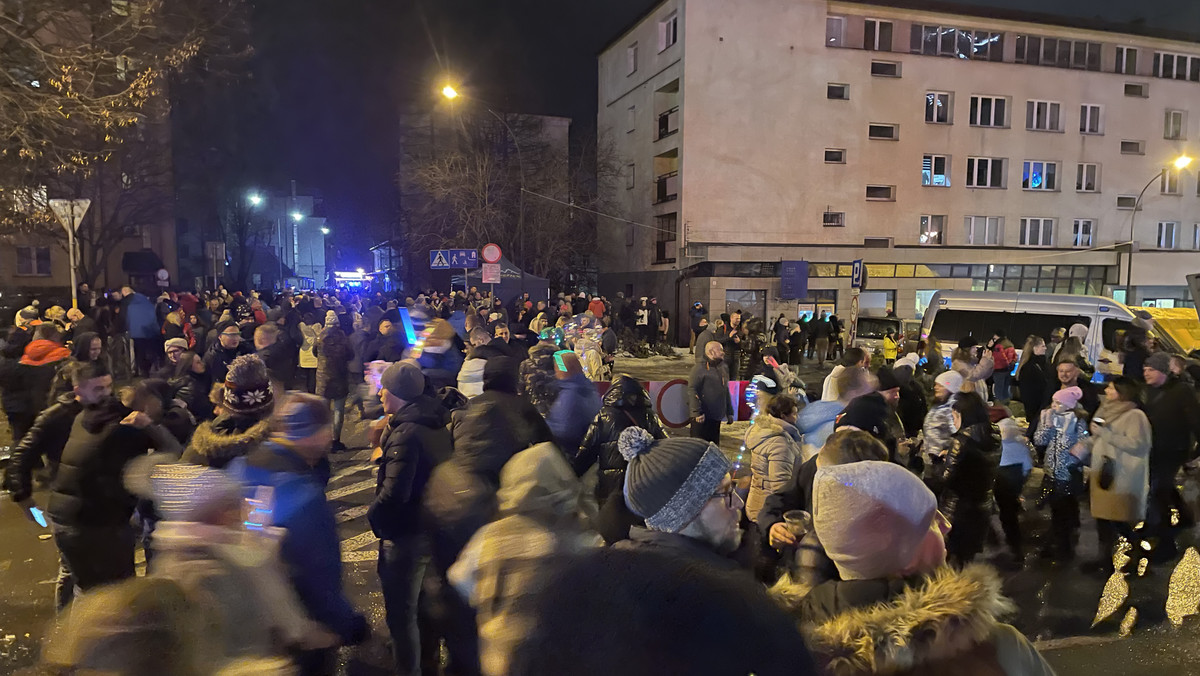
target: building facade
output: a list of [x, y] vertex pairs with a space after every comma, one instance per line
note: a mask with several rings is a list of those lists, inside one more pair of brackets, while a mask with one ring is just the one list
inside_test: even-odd
[[[720, 3], [695, 0], [667, 0], [609, 45], [599, 58], [599, 129], [616, 140], [626, 173], [612, 198], [633, 224], [601, 222], [602, 290], [657, 296], [679, 312], [698, 300], [716, 313], [741, 307], [757, 314], [797, 316], [798, 303], [849, 311], [851, 261], [864, 259], [869, 279], [862, 310], [918, 318], [937, 288], [1105, 294], [1124, 301], [1131, 274], [1130, 304], [1191, 305], [1184, 276], [1200, 262], [1200, 160], [1177, 170], [1175, 160], [1200, 153], [1200, 44], [1105, 27], [1073, 27], [975, 7], [956, 14], [912, 9], [919, 3], [765, 0]], [[780, 299], [780, 262], [809, 261], [808, 298]]]

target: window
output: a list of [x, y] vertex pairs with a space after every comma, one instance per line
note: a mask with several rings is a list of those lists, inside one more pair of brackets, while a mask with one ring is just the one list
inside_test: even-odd
[[1148, 97], [1148, 85], [1143, 83], [1125, 83], [1124, 88], [1124, 92], [1125, 96], [1134, 97], [1139, 97], [1144, 98]]
[[901, 73], [900, 69], [901, 67], [899, 62], [883, 61], [871, 61], [871, 75], [882, 77], [900, 77]]
[[1100, 71], [1101, 43], [1078, 41], [1028, 35], [1018, 35], [1016, 39], [1015, 62], [1022, 63], [1067, 68], [1084, 69], [1092, 71]]
[[659, 28], [658, 32], [659, 42], [659, 47], [658, 51], [661, 52], [676, 44], [678, 36], [678, 17], [677, 13], [672, 13], [659, 22]]
[[1094, 222], [1092, 219], [1075, 219], [1073, 223], [1072, 234], [1072, 246], [1079, 248], [1090, 248], [1093, 244]]
[[1138, 49], [1133, 47], [1118, 46], [1116, 49], [1116, 62], [1114, 72], [1121, 74], [1136, 74], [1137, 70], [1137, 63]]
[[1040, 64], [1041, 44], [1041, 38], [1036, 36], [1024, 35], [1017, 35], [1016, 42], [1015, 62], [1036, 65]]
[[[911, 28], [910, 52], [919, 54], [954, 57], [965, 59], [976, 58], [994, 60], [1001, 60], [994, 52], [999, 51], [995, 46], [1002, 38], [1002, 34], [992, 33], [984, 33], [974, 34], [971, 30], [935, 25], [913, 24]], [[983, 42], [981, 55], [977, 56], [977, 44], [981, 38]]]
[[1021, 218], [1020, 246], [1043, 247], [1051, 246], [1053, 241], [1054, 219], [1044, 218]]
[[997, 127], [1006, 127], [1006, 120], [1007, 98], [1003, 97], [979, 96], [972, 96], [970, 104], [970, 124], [974, 126]]
[[1177, 240], [1178, 222], [1158, 222], [1157, 248], [1162, 249], [1176, 249]]
[[826, 46], [835, 47], [840, 47], [844, 46], [844, 27], [845, 21], [844, 17], [828, 16], [826, 22]]
[[631, 163], [626, 165], [626, 189], [632, 189], [635, 187], [635, 165]]
[[1126, 140], [1122, 140], [1120, 144], [1120, 150], [1122, 154], [1144, 155], [1144, 141]]
[[1000, 244], [1002, 223], [1003, 219], [999, 217], [977, 216], [966, 216], [965, 221], [967, 244], [978, 246], [996, 246]]
[[951, 183], [950, 180], [949, 157], [944, 155], [939, 155], [925, 154], [922, 163], [922, 186], [950, 187]]
[[676, 249], [678, 213], [670, 213], [655, 217], [656, 234], [655, 241], [655, 263], [671, 263], [676, 261]]
[[1119, 195], [1117, 198], [1117, 209], [1122, 210], [1133, 210], [1137, 205], [1138, 198], [1134, 195]]
[[868, 130], [868, 135], [870, 139], [879, 140], [898, 140], [898, 124], [870, 124]]
[[1079, 192], [1099, 192], [1099, 165], [1092, 163], [1081, 163], [1077, 165], [1077, 171], [1076, 190]]
[[864, 23], [864, 39], [863, 48], [867, 50], [884, 51], [892, 51], [893, 22], [885, 21], [874, 19], [866, 19]]
[[1192, 248], [1194, 250], [1200, 250], [1200, 223], [1193, 225]]
[[636, 127], [636, 106], [629, 106], [627, 110], [627, 133], [632, 133]]
[[638, 63], [638, 43], [635, 42], [627, 47], [627, 74], [632, 75], [637, 71]]
[[1185, 138], [1185, 112], [1181, 110], [1167, 110], [1165, 115], [1164, 132], [1164, 138], [1171, 140], [1181, 140]]
[[1080, 133], [1087, 134], [1102, 134], [1101, 117], [1101, 106], [1094, 104], [1082, 104], [1080, 110], [1080, 123], [1079, 127]]
[[845, 223], [845, 212], [832, 212], [826, 211], [823, 215], [823, 227], [844, 227]]
[[1060, 104], [1056, 102], [1035, 100], [1028, 100], [1027, 105], [1027, 123], [1026, 128], [1030, 130], [1049, 131], [1061, 131], [1060, 116]]
[[841, 164], [845, 163], [845, 149], [831, 149], [827, 148], [824, 152], [824, 163]]
[[1180, 194], [1180, 182], [1181, 170], [1172, 166], [1164, 167], [1160, 180], [1160, 194], [1167, 194], [1176, 195]]
[[949, 124], [951, 120], [952, 94], [944, 92], [927, 92], [925, 99], [925, 121], [928, 123], [936, 123]]
[[1001, 158], [968, 157], [967, 164], [966, 186], [978, 188], [1005, 188], [1004, 173], [1005, 160]]
[[895, 186], [885, 185], [866, 185], [866, 199], [869, 201], [895, 201]]
[[944, 231], [946, 215], [921, 215], [920, 222], [919, 242], [923, 245], [940, 245], [944, 244]]
[[1058, 189], [1057, 180], [1058, 167], [1056, 162], [1034, 161], [1023, 162], [1022, 189], [1035, 190], [1054, 191]]
[[17, 262], [17, 274], [29, 276], [51, 276], [50, 253], [50, 247], [26, 246], [15, 247]]
[[1155, 76], [1166, 79], [1189, 80], [1200, 83], [1200, 57], [1162, 52], [1155, 52], [1152, 63], [1152, 72]]
[[828, 83], [827, 88], [827, 99], [844, 100], [849, 100], [849, 84]]
[[973, 45], [971, 58], [978, 60], [1003, 61], [1003, 33], [984, 31], [975, 31], [973, 37]]

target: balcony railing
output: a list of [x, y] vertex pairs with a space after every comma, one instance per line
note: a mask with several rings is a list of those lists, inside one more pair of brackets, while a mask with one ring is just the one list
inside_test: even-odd
[[679, 182], [678, 171], [674, 171], [656, 177], [656, 194], [655, 204], [661, 203], [677, 199], [678, 198]]
[[679, 128], [679, 108], [677, 106], [659, 114], [658, 119], [658, 126], [656, 140], [660, 140], [678, 132]]

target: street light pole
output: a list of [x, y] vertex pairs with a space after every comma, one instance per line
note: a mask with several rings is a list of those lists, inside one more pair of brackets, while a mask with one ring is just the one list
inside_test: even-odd
[[[1136, 215], [1139, 209], [1146, 190], [1156, 181], [1162, 181], [1169, 170], [1169, 167], [1162, 167], [1146, 184], [1139, 193], [1134, 206], [1130, 221], [1129, 249], [1127, 253], [1125, 287], [1126, 292], [1125, 304], [1130, 305], [1133, 299], [1132, 286], [1132, 259], [1134, 251], [1135, 225]], [[1181, 171], [1191, 164], [1192, 158], [1182, 154], [1172, 162], [1177, 170]]]

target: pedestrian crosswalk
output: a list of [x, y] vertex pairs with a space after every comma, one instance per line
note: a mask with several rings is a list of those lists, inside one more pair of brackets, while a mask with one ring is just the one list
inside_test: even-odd
[[374, 466], [370, 461], [370, 449], [332, 457], [333, 470], [326, 496], [334, 513], [341, 540], [340, 547], [343, 563], [371, 562], [378, 559], [378, 541], [365, 517], [369, 508], [369, 502], [376, 486]]

